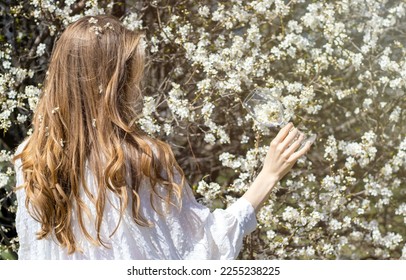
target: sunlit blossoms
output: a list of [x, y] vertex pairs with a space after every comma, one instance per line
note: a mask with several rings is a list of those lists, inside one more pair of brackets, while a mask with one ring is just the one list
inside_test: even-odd
[[[406, 259], [406, 94], [406, 2], [399, 0], [361, 0], [313, 1], [309, 0], [203, 1], [190, 1], [169, 5], [164, 1], [127, 1], [119, 7], [109, 0], [67, 1], [26, 1], [12, 1], [6, 12], [14, 25], [0, 37], [0, 128], [2, 135], [0, 146], [0, 189], [2, 212], [12, 217], [15, 204], [10, 192], [14, 184], [14, 173], [9, 160], [14, 148], [30, 131], [29, 122], [37, 103], [54, 41], [66, 25], [82, 16], [114, 12], [129, 29], [145, 31], [145, 49], [149, 59], [143, 90], [145, 95], [142, 114], [137, 124], [148, 134], [166, 141], [172, 145], [175, 154], [200, 202], [214, 208], [227, 206], [244, 193], [260, 169], [269, 144], [278, 130], [261, 125], [248, 112], [242, 101], [257, 87], [268, 89], [283, 105], [284, 119], [291, 121], [305, 132], [317, 134], [317, 141], [307, 156], [300, 159], [290, 174], [280, 182], [257, 216], [259, 227], [245, 244], [239, 258], [274, 259]], [[0, 225], [5, 237], [1, 237], [0, 258], [16, 250], [18, 243], [12, 230], [13, 223]], [[262, 106], [260, 111], [269, 113], [274, 107]], [[270, 115], [259, 114], [265, 123]]]

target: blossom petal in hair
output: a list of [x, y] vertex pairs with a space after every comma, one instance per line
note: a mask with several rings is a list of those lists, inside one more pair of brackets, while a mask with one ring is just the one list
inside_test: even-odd
[[99, 26], [92, 26], [91, 29], [98, 37], [102, 34], [103, 34], [103, 29]]
[[90, 29], [99, 37], [103, 32], [103, 28], [102, 27], [97, 25], [98, 21], [99, 20], [93, 17], [91, 17], [88, 21], [89, 23], [93, 25]]
[[89, 23], [92, 24], [97, 24], [98, 21], [99, 20], [93, 17], [92, 16], [89, 20]]
[[56, 107], [52, 109], [51, 113], [54, 114], [59, 110], [59, 107]]
[[114, 30], [114, 28], [110, 22], [108, 22], [102, 27], [105, 29], [109, 29]]

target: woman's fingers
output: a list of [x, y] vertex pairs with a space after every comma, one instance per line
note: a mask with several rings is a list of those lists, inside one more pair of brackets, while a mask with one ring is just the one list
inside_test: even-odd
[[281, 145], [281, 151], [285, 151], [292, 143], [297, 137], [299, 130], [296, 128], [292, 130], [289, 133], [280, 145]]
[[292, 124], [289, 124], [284, 127], [281, 130], [278, 134], [272, 141], [267, 154], [265, 158], [263, 167], [260, 174], [266, 174], [266, 177], [275, 179], [277, 181], [284, 177], [290, 170], [299, 158], [308, 152], [312, 143], [308, 142], [302, 147], [300, 147], [302, 142], [304, 138], [304, 134], [295, 129]]
[[293, 126], [293, 124], [291, 123], [289, 123], [282, 128], [274, 139], [274, 143], [281, 143], [286, 137], [289, 133], [289, 132]]
[[302, 133], [300, 133], [300, 136], [294, 140], [294, 142], [285, 150], [284, 154], [288, 155], [286, 156], [288, 157], [296, 151], [300, 146], [304, 138], [304, 134]]
[[289, 161], [294, 163], [295, 162], [302, 156], [308, 152], [312, 144], [312, 142], [307, 141], [303, 147], [295, 152], [289, 157]]

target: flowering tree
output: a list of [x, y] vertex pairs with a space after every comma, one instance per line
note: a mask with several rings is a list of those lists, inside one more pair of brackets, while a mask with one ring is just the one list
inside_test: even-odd
[[205, 1], [103, 1], [59, 1], [58, 6], [51, 0], [1, 1], [2, 27], [0, 58], [0, 128], [3, 132], [0, 144], [0, 227], [1, 253], [3, 258], [14, 258], [18, 243], [13, 226], [15, 200], [11, 191], [14, 186], [14, 171], [9, 161], [16, 146], [31, 130], [29, 123], [37, 101], [54, 41], [66, 25], [84, 15], [112, 14], [120, 18], [128, 28], [146, 30], [148, 62], [144, 88], [145, 94], [143, 116], [138, 125], [147, 133], [170, 143], [200, 202], [212, 208], [225, 207], [243, 194], [259, 169], [275, 131], [254, 121], [242, 105], [242, 101], [255, 87], [265, 87], [280, 98], [285, 108], [285, 116], [304, 130], [317, 134], [318, 138], [307, 157], [300, 160], [293, 171], [276, 187], [274, 193], [258, 215], [259, 228], [245, 239], [241, 259], [406, 259], [406, 115], [405, 111], [406, 101], [406, 3], [401, 0], [361, 0], [313, 1], [309, 0]]

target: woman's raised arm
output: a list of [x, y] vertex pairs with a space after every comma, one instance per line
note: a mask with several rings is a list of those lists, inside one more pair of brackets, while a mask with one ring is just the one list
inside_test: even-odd
[[298, 129], [294, 127], [292, 123], [289, 123], [281, 129], [271, 143], [261, 171], [243, 197], [251, 203], [257, 213], [263, 203], [269, 196], [272, 189], [277, 183], [281, 179], [287, 174], [299, 158], [308, 152], [312, 143], [308, 142], [300, 149], [298, 149], [301, 145], [304, 136]]

